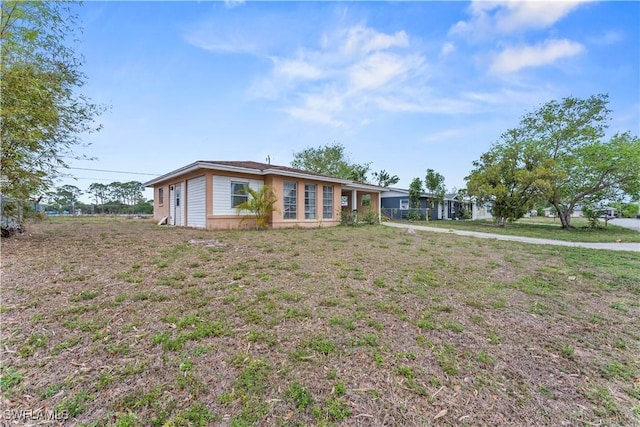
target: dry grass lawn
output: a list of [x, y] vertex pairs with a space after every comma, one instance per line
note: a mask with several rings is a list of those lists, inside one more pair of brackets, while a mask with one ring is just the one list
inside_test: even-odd
[[533, 245], [439, 234], [410, 235], [400, 229], [376, 226], [299, 230], [214, 232], [157, 226], [145, 220], [78, 219], [31, 223], [26, 234], [2, 241], [1, 364], [2, 407], [17, 410], [54, 410], [70, 416], [65, 425], [108, 426], [252, 425], [277, 426], [328, 425], [362, 426], [487, 425], [640, 425], [640, 254]]

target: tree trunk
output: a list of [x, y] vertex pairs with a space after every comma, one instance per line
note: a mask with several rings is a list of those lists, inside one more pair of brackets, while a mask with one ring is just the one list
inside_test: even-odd
[[571, 217], [571, 209], [567, 209], [563, 211], [558, 210], [559, 214], [559, 216], [562, 226], [563, 229], [567, 229], [571, 227], [570, 223]]

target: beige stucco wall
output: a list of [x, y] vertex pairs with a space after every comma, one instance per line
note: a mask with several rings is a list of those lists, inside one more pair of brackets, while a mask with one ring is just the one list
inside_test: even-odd
[[[154, 187], [154, 199], [153, 217], [155, 221], [160, 221], [165, 215], [168, 219], [169, 213], [169, 209], [170, 204], [169, 197], [169, 184]], [[163, 192], [163, 196], [162, 201], [159, 197], [160, 188]]]
[[[169, 189], [171, 185], [182, 184], [182, 189], [181, 202], [185, 207], [184, 212], [183, 223], [186, 224], [188, 216], [188, 209], [186, 205], [187, 195], [187, 190], [186, 181], [193, 178], [205, 176], [205, 186], [206, 206], [207, 214], [210, 213], [212, 203], [211, 200], [211, 172], [204, 170], [199, 170], [179, 176], [169, 180], [164, 181], [154, 185], [154, 220], [159, 221], [165, 216], [169, 218], [170, 208], [170, 193]], [[158, 196], [158, 191], [161, 186], [164, 192], [164, 199], [161, 205]]]
[[[341, 195], [347, 197], [348, 206], [343, 206], [342, 209], [350, 211], [355, 210], [362, 211], [366, 211], [371, 210], [375, 212], [379, 212], [380, 200], [379, 193], [373, 192], [369, 192], [358, 190], [356, 193], [357, 206], [354, 207], [352, 201], [352, 190], [346, 189], [341, 190]], [[363, 200], [366, 195], [370, 195], [371, 199], [371, 203], [368, 207], [363, 205]]]
[[[326, 226], [331, 226], [339, 224], [339, 218], [341, 187], [340, 184], [317, 180], [270, 175], [265, 178], [265, 184], [269, 185], [273, 188], [277, 198], [276, 209], [272, 216], [271, 223], [273, 228], [284, 228], [299, 227], [304, 228]], [[284, 186], [284, 181], [297, 183], [297, 219], [284, 219], [284, 206], [283, 202]], [[304, 208], [305, 184], [316, 184], [316, 219], [304, 219]], [[322, 218], [323, 206], [323, 185], [329, 185], [333, 186], [333, 216], [330, 220]]]

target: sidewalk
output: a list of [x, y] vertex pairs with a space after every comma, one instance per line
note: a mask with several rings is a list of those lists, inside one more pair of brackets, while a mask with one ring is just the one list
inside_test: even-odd
[[629, 251], [640, 252], [640, 243], [602, 243], [574, 242], [546, 239], [525, 237], [521, 236], [503, 235], [469, 231], [450, 229], [432, 227], [409, 224], [404, 224], [388, 222], [382, 222], [382, 225], [400, 228], [411, 228], [415, 230], [453, 234], [457, 235], [500, 240], [521, 242], [533, 244], [541, 244], [561, 246], [576, 247], [595, 249], [621, 251]]

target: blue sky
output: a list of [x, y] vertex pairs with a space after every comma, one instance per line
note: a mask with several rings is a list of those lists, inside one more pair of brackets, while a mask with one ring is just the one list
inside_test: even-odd
[[85, 58], [86, 84], [81, 90], [94, 101], [111, 106], [99, 119], [103, 129], [82, 139], [91, 146], [81, 151], [98, 161], [71, 161], [71, 167], [147, 173], [152, 175], [134, 175], [70, 169], [77, 180], [65, 179], [60, 184], [73, 184], [84, 190], [93, 182], [147, 180], [197, 160], [264, 160], [269, 156], [273, 164], [290, 165], [294, 152], [336, 142], [344, 144], [353, 163], [371, 162], [372, 171], [385, 170], [402, 178], [397, 186], [407, 188], [414, 177], [424, 178], [427, 167], [444, 174], [447, 188], [461, 188], [472, 164], [505, 130], [517, 126], [520, 118], [546, 102], [570, 96], [583, 97], [608, 92], [612, 111], [610, 130], [640, 133], [640, 2], [550, 2], [513, 1], [483, 2], [87, 2], [77, 8], [84, 29], [76, 48]]

